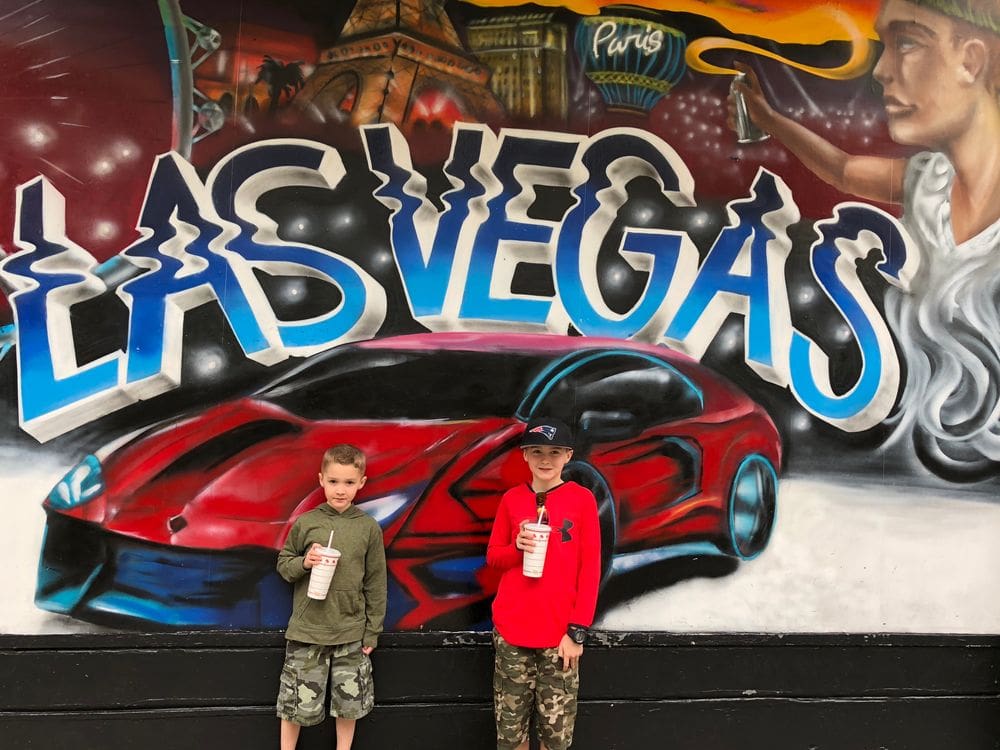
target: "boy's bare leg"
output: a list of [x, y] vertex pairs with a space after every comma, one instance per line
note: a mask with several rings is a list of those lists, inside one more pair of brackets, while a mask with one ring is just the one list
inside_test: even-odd
[[337, 750], [350, 750], [355, 732], [356, 720], [350, 719], [336, 718], [336, 724]]
[[298, 724], [282, 719], [280, 721], [280, 746], [281, 750], [295, 750], [301, 727]]

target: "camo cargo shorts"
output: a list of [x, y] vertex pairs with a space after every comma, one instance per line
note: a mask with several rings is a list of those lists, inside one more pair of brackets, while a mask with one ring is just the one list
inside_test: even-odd
[[362, 641], [332, 646], [303, 643], [289, 640], [286, 647], [286, 655], [281, 675], [277, 704], [277, 717], [304, 726], [312, 726], [323, 722], [328, 680], [330, 687], [329, 712], [331, 716], [347, 719], [361, 719], [372, 710], [374, 703], [373, 677], [370, 658], [362, 652]]
[[564, 669], [556, 648], [535, 649], [519, 647], [509, 644], [494, 630], [493, 637], [495, 650], [494, 691], [494, 704], [499, 750], [513, 750], [527, 738], [530, 718], [534, 711], [539, 739], [550, 750], [565, 750], [571, 746], [577, 710], [577, 696], [579, 685], [579, 668]]

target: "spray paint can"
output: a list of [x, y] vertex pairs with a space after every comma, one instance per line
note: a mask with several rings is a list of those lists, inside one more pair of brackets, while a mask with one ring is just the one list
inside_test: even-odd
[[745, 73], [739, 73], [734, 78], [730, 88], [730, 93], [734, 99], [736, 111], [736, 121], [737, 139], [739, 143], [753, 143], [767, 140], [770, 136], [755, 124], [750, 117], [743, 94], [737, 88], [737, 84], [746, 83], [747, 77]]

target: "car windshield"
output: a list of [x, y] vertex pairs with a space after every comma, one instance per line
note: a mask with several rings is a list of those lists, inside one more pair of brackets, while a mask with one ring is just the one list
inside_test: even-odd
[[550, 356], [507, 352], [421, 351], [352, 347], [322, 355], [259, 392], [257, 396], [307, 419], [463, 419], [513, 415], [535, 377], [550, 360]]

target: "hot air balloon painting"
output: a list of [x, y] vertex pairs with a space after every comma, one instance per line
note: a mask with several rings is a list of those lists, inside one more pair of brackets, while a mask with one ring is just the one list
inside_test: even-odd
[[575, 35], [575, 48], [587, 77], [596, 84], [610, 108], [646, 112], [678, 83], [686, 70], [685, 55], [687, 39], [682, 31], [646, 18], [615, 14], [580, 18]]

